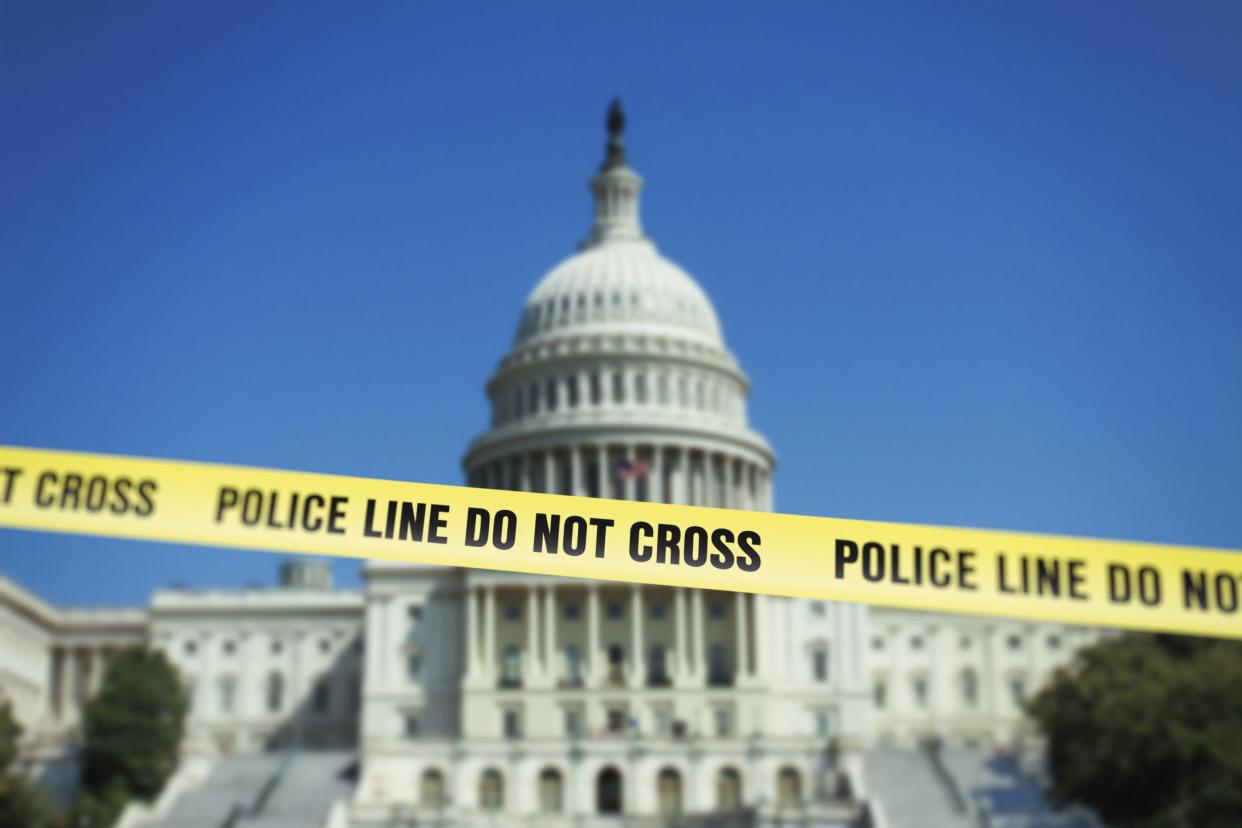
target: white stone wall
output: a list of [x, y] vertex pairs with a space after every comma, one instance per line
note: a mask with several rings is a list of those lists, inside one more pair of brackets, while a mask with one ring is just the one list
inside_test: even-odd
[[1101, 631], [1090, 628], [999, 619], [934, 614], [876, 608], [871, 610], [871, 634], [866, 643], [871, 675], [872, 701], [877, 739], [885, 743], [908, 744], [933, 734], [954, 742], [1007, 743], [1026, 729], [1021, 703], [1038, 692], [1057, 668], [1068, 663], [1078, 649], [1099, 639]]
[[355, 743], [361, 696], [362, 664], [362, 598], [357, 593], [290, 589], [198, 593], [172, 590], [155, 593], [151, 611], [151, 642], [170, 659], [183, 679], [191, 707], [187, 720], [187, 742], [191, 750], [209, 755], [292, 745], [348, 747]]

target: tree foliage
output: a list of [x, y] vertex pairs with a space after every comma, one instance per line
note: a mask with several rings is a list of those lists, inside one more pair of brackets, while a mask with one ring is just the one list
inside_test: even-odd
[[0, 773], [3, 773], [16, 758], [21, 729], [12, 712], [10, 705], [7, 700], [0, 699]]
[[1085, 803], [1110, 825], [1138, 828], [1242, 825], [1242, 646], [1235, 642], [1162, 636], [1130, 635], [1103, 641], [1080, 652], [1027, 706], [1048, 742], [1052, 799], [1059, 804]]
[[186, 711], [186, 699], [176, 672], [162, 653], [137, 648], [120, 652], [111, 664], [95, 697], [86, 707], [83, 726], [84, 736], [82, 775], [83, 795], [78, 807], [78, 821], [87, 825], [100, 826], [111, 824], [130, 798], [149, 800], [155, 798], [176, 767]]
[[0, 700], [0, 828], [54, 828], [61, 825], [61, 815], [45, 792], [32, 782], [9, 767], [17, 757], [21, 729], [7, 701]]

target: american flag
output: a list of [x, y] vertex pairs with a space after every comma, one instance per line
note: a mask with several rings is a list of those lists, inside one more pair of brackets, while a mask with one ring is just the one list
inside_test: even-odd
[[631, 479], [637, 480], [647, 478], [650, 472], [650, 468], [647, 464], [640, 460], [635, 460], [621, 459], [616, 465], [614, 472], [616, 479], [624, 481]]

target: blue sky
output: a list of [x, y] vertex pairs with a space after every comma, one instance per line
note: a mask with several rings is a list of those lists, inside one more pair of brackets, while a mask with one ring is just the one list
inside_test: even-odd
[[[777, 504], [781, 511], [1043, 531], [1242, 548], [1242, 4], [1230, 3], [1008, 3], [633, 4], [9, 3], [0, 6], [0, 443], [179, 458], [457, 483], [461, 451], [486, 420], [482, 384], [510, 342], [524, 296], [583, 237], [591, 217], [586, 180], [601, 159], [603, 108], [618, 93], [630, 111], [629, 157], [646, 179], [643, 221], [664, 252], [696, 276], [716, 302], [730, 344], [753, 379], [752, 420], [778, 449]], [[57, 603], [135, 603], [165, 584], [233, 586], [272, 580], [275, 556], [0, 531], [0, 570]], [[339, 577], [356, 584], [356, 563], [342, 562]]]

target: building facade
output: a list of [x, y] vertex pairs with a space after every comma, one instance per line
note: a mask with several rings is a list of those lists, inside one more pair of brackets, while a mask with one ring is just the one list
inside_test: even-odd
[[[943, 616], [800, 599], [573, 580], [454, 568], [373, 562], [365, 565], [363, 592], [333, 590], [315, 564], [287, 564], [280, 589], [212, 592], [159, 591], [148, 607], [89, 619], [86, 611], [55, 610], [9, 582], [0, 582], [0, 687], [12, 701], [34, 744], [71, 744], [81, 704], [97, 685], [109, 652], [138, 642], [164, 651], [184, 676], [192, 701], [185, 751], [205, 758], [287, 747], [356, 749], [360, 760], [356, 790], [333, 818], [358, 827], [398, 823], [577, 825], [669, 817], [760, 822], [797, 816], [806, 825], [858, 825], [874, 819], [864, 757], [878, 745], [909, 746], [929, 737], [988, 745], [1009, 743], [1022, 733], [1021, 701], [1095, 632], [1012, 621]], [[538, 282], [521, 313], [515, 343], [486, 385], [492, 423], [467, 449], [463, 464], [468, 485], [736, 509], [772, 510], [773, 451], [747, 420], [748, 379], [727, 347], [715, 309], [694, 278], [659, 253], [638, 220], [641, 179], [625, 159], [622, 114], [613, 108], [604, 163], [590, 182], [596, 216], [582, 246]]]

